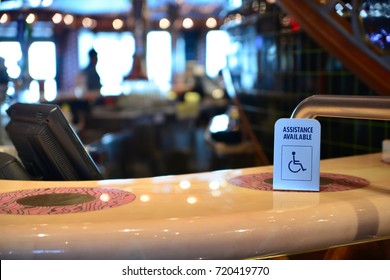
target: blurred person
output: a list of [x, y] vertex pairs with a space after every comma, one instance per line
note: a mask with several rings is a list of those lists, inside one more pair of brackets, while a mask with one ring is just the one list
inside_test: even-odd
[[5, 65], [5, 59], [2, 57], [0, 57], [0, 100], [2, 104], [5, 100], [8, 87], [8, 84], [10, 80], [10, 78], [7, 72], [7, 68]]
[[98, 61], [98, 57], [97, 52], [93, 49], [91, 49], [88, 54], [89, 56], [89, 63], [85, 69], [83, 71], [84, 76], [85, 74], [86, 80], [86, 89], [89, 90], [99, 90], [100, 92], [101, 86], [100, 77], [96, 69], [96, 66]]
[[5, 143], [9, 140], [5, 131], [5, 127], [1, 124], [3, 124], [3, 109], [1, 108], [6, 101], [7, 96], [8, 84], [10, 80], [10, 78], [7, 71], [7, 67], [5, 65], [5, 59], [2, 57], [0, 57], [0, 145], [6, 144]]
[[100, 97], [100, 91], [102, 86], [99, 75], [96, 69], [96, 66], [98, 62], [98, 56], [97, 52], [93, 49], [91, 49], [88, 54], [89, 58], [89, 63], [86, 68], [83, 69], [79, 75], [77, 83], [78, 91], [76, 94], [79, 97], [83, 97], [87, 99], [95, 99]]

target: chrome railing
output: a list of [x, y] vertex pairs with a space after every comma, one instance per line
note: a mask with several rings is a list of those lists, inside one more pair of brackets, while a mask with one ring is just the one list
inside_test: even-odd
[[383, 120], [390, 120], [390, 97], [386, 96], [358, 96], [336, 95], [314, 95], [307, 98], [300, 102], [293, 112], [290, 118], [314, 118], [322, 116], [323, 117], [348, 118], [362, 119]]

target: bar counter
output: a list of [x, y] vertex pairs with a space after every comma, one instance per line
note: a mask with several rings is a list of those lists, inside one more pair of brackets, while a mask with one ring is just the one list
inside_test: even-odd
[[[149, 178], [67, 182], [21, 181], [0, 181], [0, 255], [1, 259], [231, 259], [262, 258], [294, 254], [326, 249], [337, 246], [381, 240], [390, 238], [390, 166], [381, 160], [381, 153], [358, 156], [321, 160], [321, 174], [327, 174], [361, 179], [362, 185], [347, 186], [343, 189], [332, 188], [327, 191], [313, 192], [279, 191], [251, 188], [259, 179], [272, 175], [273, 166]], [[269, 177], [263, 181], [270, 183]]]

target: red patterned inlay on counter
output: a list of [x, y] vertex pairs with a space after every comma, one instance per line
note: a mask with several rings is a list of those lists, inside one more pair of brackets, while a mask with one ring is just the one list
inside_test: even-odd
[[[324, 192], [341, 191], [350, 190], [367, 186], [371, 183], [369, 181], [363, 178], [347, 175], [328, 173], [320, 173], [320, 192]], [[268, 173], [263, 173], [244, 175], [232, 178], [229, 181], [229, 183], [242, 187], [252, 189], [267, 191], [273, 190], [272, 184], [273, 182], [273, 173], [267, 172]]]
[[33, 215], [40, 215], [63, 214], [85, 212], [101, 210], [120, 206], [131, 202], [137, 197], [129, 192], [117, 189], [95, 188], [43, 188], [39, 189], [21, 190], [12, 192], [0, 193], [0, 214]]

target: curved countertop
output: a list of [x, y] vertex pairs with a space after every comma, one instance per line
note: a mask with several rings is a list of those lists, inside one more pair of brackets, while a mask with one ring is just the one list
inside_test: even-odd
[[[273, 166], [258, 167], [202, 173], [149, 178], [67, 182], [21, 181], [0, 180], [0, 259], [237, 259], [274, 256], [319, 250], [335, 246], [385, 239], [390, 238], [390, 180], [389, 165], [381, 161], [380, 153], [321, 161], [321, 172], [355, 176], [366, 179], [370, 182], [367, 186], [345, 190], [310, 192], [260, 190], [238, 186], [230, 179], [253, 174], [271, 174]], [[63, 198], [43, 207], [37, 199], [59, 190], [68, 194], [77, 193], [86, 195], [86, 203], [70, 204]], [[34, 196], [38, 202], [23, 200], [27, 196]], [[92, 205], [96, 202], [87, 199], [98, 196], [100, 204]]]

